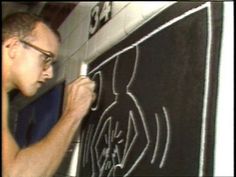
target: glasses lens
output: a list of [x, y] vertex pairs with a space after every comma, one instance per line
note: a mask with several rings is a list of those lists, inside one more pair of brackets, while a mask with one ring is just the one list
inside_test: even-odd
[[52, 64], [53, 58], [49, 56], [46, 56], [44, 60], [44, 69], [48, 69]]
[[52, 52], [46, 51], [36, 46], [34, 46], [34, 45], [23, 40], [20, 40], [20, 42], [22, 42], [24, 44], [29, 46], [42, 53], [45, 57], [43, 58], [44, 64], [44, 68], [45, 70], [49, 68], [52, 64], [54, 56], [54, 54], [50, 53]]

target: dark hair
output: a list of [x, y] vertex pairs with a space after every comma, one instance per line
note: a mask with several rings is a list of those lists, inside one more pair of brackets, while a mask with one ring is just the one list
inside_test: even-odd
[[57, 37], [59, 42], [61, 41], [61, 38], [59, 32], [51, 27], [44, 19], [39, 16], [25, 12], [16, 12], [5, 17], [2, 23], [2, 43], [8, 39], [12, 37], [18, 37], [23, 39], [27, 37], [28, 36], [32, 35], [32, 33], [38, 23], [42, 23], [46, 25]]

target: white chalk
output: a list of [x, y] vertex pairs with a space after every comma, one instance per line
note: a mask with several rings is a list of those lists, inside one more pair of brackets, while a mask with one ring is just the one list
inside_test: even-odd
[[81, 65], [80, 74], [80, 76], [87, 76], [87, 72], [88, 64], [83, 62]]

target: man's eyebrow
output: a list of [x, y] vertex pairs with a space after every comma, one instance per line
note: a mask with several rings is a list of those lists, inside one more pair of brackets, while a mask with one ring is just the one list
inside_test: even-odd
[[42, 53], [48, 57], [55, 58], [55, 53], [54, 55], [51, 51], [45, 50], [35, 45], [31, 44], [31, 43], [21, 39], [19, 39], [19, 41], [35, 49], [36, 50], [37, 50]]

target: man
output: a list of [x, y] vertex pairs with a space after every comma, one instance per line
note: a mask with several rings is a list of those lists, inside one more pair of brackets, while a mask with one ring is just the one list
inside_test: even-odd
[[46, 23], [36, 16], [21, 12], [6, 17], [3, 22], [2, 38], [2, 153], [3, 177], [47, 177], [52, 176], [57, 169], [76, 131], [80, 124], [82, 119], [87, 113], [94, 99], [94, 89], [95, 85], [93, 81], [86, 77], [81, 77], [66, 87], [66, 92], [67, 98], [62, 116], [57, 123], [44, 139], [33, 145], [23, 149], [20, 149], [10, 132], [8, 122], [8, 92], [14, 89], [18, 89], [26, 96], [33, 96], [42, 85], [49, 79], [53, 77], [53, 70], [52, 63], [55, 62], [59, 47], [60, 39], [57, 33], [49, 27]]

